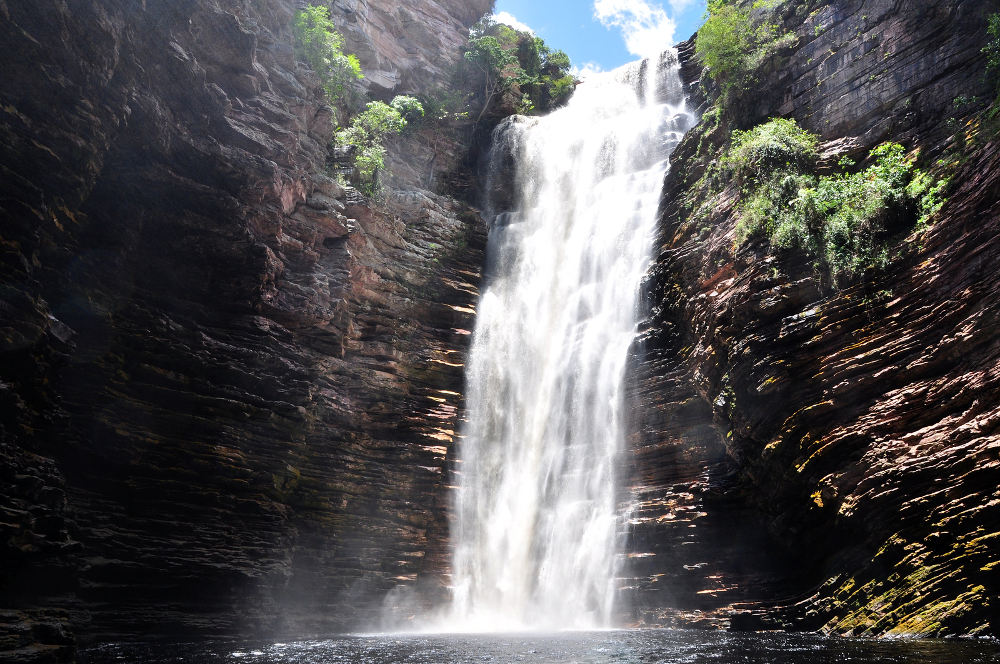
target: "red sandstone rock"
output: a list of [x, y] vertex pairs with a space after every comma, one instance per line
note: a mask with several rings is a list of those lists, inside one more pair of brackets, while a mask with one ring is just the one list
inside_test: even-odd
[[[86, 640], [125, 636], [330, 633], [375, 620], [382, 596], [402, 579], [437, 592], [446, 561], [444, 511], [447, 456], [461, 401], [462, 357], [471, 327], [486, 232], [474, 209], [428, 191], [390, 194], [384, 207], [370, 209], [324, 174], [332, 126], [315, 77], [292, 56], [290, 25], [296, 3], [286, 0], [251, 3], [185, 0], [165, 3], [0, 3], [4, 78], [0, 86], [0, 443], [0, 606], [18, 610], [0, 622], [0, 652], [40, 647], [26, 662], [72, 656], [71, 642], [50, 635], [75, 632]], [[437, 26], [424, 52], [401, 64], [404, 79], [425, 82], [455, 58], [474, 9], [466, 3], [422, 4]], [[401, 16], [372, 1], [373, 31], [399, 32]], [[395, 56], [383, 40], [371, 55], [382, 62]], [[35, 629], [53, 621], [64, 631]]]
[[728, 187], [712, 201], [705, 232], [690, 222], [682, 202], [705, 168], [698, 141], [711, 159], [728, 122], [744, 128], [778, 114], [790, 114], [823, 138], [862, 153], [888, 138], [935, 155], [949, 137], [943, 121], [952, 99], [963, 94], [988, 99], [981, 53], [987, 7], [965, 3], [903, 6], [892, 2], [844, 0], [804, 15], [789, 8], [784, 23], [799, 38], [759, 86], [768, 96], [751, 93], [715, 133], [692, 132], [678, 149], [667, 183], [659, 257], [652, 277], [653, 307], [635, 373], [635, 483], [645, 500], [633, 539], [654, 555], [635, 562], [635, 602], [654, 622], [664, 606], [736, 615], [734, 626], [773, 625], [857, 634], [899, 632], [934, 635], [998, 632], [995, 598], [1000, 595], [994, 541], [1000, 531], [996, 425], [999, 351], [994, 338], [1000, 303], [992, 274], [997, 272], [1000, 176], [995, 144], [983, 144], [954, 178], [959, 185], [927, 234], [898, 242], [899, 257], [887, 273], [839, 291], [829, 288], [808, 266], [770, 256], [754, 244], [733, 251], [735, 187]]

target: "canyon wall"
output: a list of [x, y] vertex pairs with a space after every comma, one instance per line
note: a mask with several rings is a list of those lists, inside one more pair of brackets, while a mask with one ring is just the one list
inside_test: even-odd
[[[0, 42], [6, 62], [0, 88], [0, 539], [0, 658], [12, 662], [66, 661], [78, 643], [121, 638], [322, 634], [370, 625], [389, 607], [404, 618], [445, 592], [448, 465], [462, 405], [462, 367], [473, 320], [487, 230], [475, 209], [440, 192], [472, 178], [450, 171], [470, 162], [461, 131], [443, 137], [424, 129], [392, 146], [393, 189], [375, 206], [327, 175], [332, 118], [313, 74], [294, 58], [290, 29], [294, 0], [51, 1], [0, 2]], [[646, 286], [650, 307], [630, 373], [631, 430], [626, 472], [634, 506], [626, 570], [628, 620], [641, 624], [824, 629], [840, 633], [998, 634], [1000, 461], [996, 325], [1000, 173], [995, 140], [961, 146], [956, 130], [994, 94], [984, 72], [985, 19], [997, 2], [784, 2], [780, 21], [796, 38], [762, 65], [760, 84], [731, 112], [692, 131], [676, 152], [664, 192], [657, 257]], [[948, 200], [926, 233], [903, 239], [891, 269], [859, 285], [834, 290], [805, 264], [782, 262], [757, 243], [734, 250], [736, 188], [714, 193], [708, 223], [694, 223], [683, 204], [733, 128], [745, 129], [780, 114], [823, 136], [827, 154], [861, 156], [882, 140], [898, 140], [930, 161], [965, 149]], [[366, 71], [365, 87], [375, 99], [447, 86], [467, 29], [489, 2], [334, 0], [331, 12]], [[713, 96], [687, 43], [680, 50], [694, 104]], [[979, 99], [956, 117], [955, 97]]]
[[[632, 376], [632, 491], [637, 502], [629, 558], [632, 619], [641, 622], [819, 629], [846, 634], [999, 634], [1000, 438], [1000, 350], [995, 333], [1000, 315], [1000, 292], [993, 277], [1000, 266], [1000, 177], [996, 139], [966, 122], [995, 96], [994, 82], [985, 73], [986, 16], [1000, 9], [995, 2], [902, 3], [885, 0], [837, 0], [828, 3], [784, 2], [777, 16], [781, 27], [795, 36], [760, 66], [757, 84], [718, 118], [706, 119], [679, 146], [665, 184], [657, 262], [649, 275], [650, 311]], [[822, 137], [827, 164], [844, 155], [859, 159], [883, 140], [900, 142], [930, 168], [938, 158], [960, 155], [948, 200], [927, 229], [898, 240], [890, 268], [836, 289], [805, 260], [776, 255], [759, 242], [736, 246], [738, 186], [731, 183], [706, 200], [697, 185], [708, 164], [718, 159], [731, 129], [746, 129], [777, 116], [790, 117]], [[695, 104], [718, 94], [693, 60], [691, 43], [680, 48]], [[699, 221], [691, 212], [704, 204], [709, 217]]]
[[[296, 1], [186, 0], [152, 4], [141, 0], [0, 2], [0, 44], [5, 62], [0, 91], [0, 434], [0, 657], [6, 661], [63, 661], [78, 640], [207, 635], [327, 633], [373, 623], [388, 589], [419, 585], [433, 597], [446, 570], [445, 469], [461, 401], [463, 356], [472, 327], [486, 228], [469, 205], [416, 187], [391, 190], [376, 207], [326, 175], [332, 118], [315, 75], [294, 58], [290, 28]], [[457, 58], [468, 27], [490, 4], [479, 2], [337, 2], [333, 12], [353, 46], [369, 39], [362, 63], [378, 62], [373, 86], [428, 85]], [[405, 45], [385, 36], [406, 32]]]

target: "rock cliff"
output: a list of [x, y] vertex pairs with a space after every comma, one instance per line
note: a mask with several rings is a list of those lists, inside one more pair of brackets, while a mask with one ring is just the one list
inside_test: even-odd
[[[1000, 301], [993, 274], [1000, 264], [997, 143], [984, 133], [966, 145], [967, 117], [956, 111], [955, 98], [971, 99], [975, 112], [996, 93], [984, 70], [985, 16], [998, 10], [997, 3], [902, 3], [883, 0], [838, 0], [828, 3], [782, 2], [779, 21], [795, 38], [762, 65], [759, 84], [717, 122], [705, 121], [679, 146], [665, 185], [658, 258], [649, 279], [651, 311], [633, 374], [633, 485], [639, 502], [630, 563], [634, 618], [638, 621], [779, 626], [854, 634], [998, 634], [998, 561], [1000, 460], [997, 323]], [[791, 117], [823, 138], [826, 154], [862, 156], [881, 141], [898, 141], [929, 165], [943, 155], [963, 152], [953, 191], [928, 230], [897, 241], [889, 270], [835, 290], [807, 264], [786, 260], [753, 243], [734, 250], [739, 189], [731, 184], [706, 201], [695, 185], [732, 129], [746, 129], [775, 116]], [[681, 47], [690, 84], [699, 74], [688, 44]], [[708, 222], [697, 223], [689, 209], [708, 203]]]
[[[5, 63], [0, 90], [0, 547], [0, 658], [11, 662], [67, 661], [77, 644], [101, 639], [327, 633], [373, 623], [386, 603], [404, 610], [440, 597], [446, 572], [447, 466], [462, 407], [462, 372], [484, 256], [485, 228], [474, 208], [439, 193], [465, 156], [461, 133], [442, 137], [425, 131], [394, 146], [395, 188], [376, 206], [326, 175], [331, 123], [314, 75], [293, 57], [290, 29], [294, 0], [0, 1], [0, 43]], [[657, 260], [647, 281], [650, 309], [630, 372], [630, 481], [634, 510], [625, 581], [632, 620], [638, 623], [821, 629], [841, 633], [998, 634], [1000, 454], [997, 366], [1000, 167], [995, 139], [965, 145], [946, 123], [956, 98], [992, 98], [981, 55], [985, 20], [997, 2], [783, 2], [779, 20], [795, 37], [761, 67], [758, 90], [715, 124], [703, 123], [681, 143], [665, 186]], [[925, 233], [900, 240], [891, 269], [858, 285], [834, 290], [805, 265], [783, 262], [753, 243], [734, 251], [737, 190], [712, 193], [710, 223], [693, 223], [684, 203], [729, 133], [779, 114], [823, 136], [827, 153], [861, 155], [884, 139], [902, 142], [926, 161], [964, 149], [948, 200]], [[445, 86], [468, 26], [488, 8], [486, 0], [334, 0], [332, 14], [365, 68], [368, 91], [378, 99]], [[685, 76], [697, 104], [713, 97], [687, 44], [680, 48]]]
[[340, 28], [345, 40], [345, 50], [358, 55], [365, 73], [364, 83], [374, 94], [419, 91], [426, 92], [447, 85], [453, 75], [456, 59], [465, 43], [468, 28], [487, 12], [492, 3], [482, 0], [467, 2], [460, 0], [399, 0], [392, 2], [373, 0], [333, 0], [331, 16]]
[[[0, 407], [0, 657], [6, 661], [59, 661], [72, 656], [75, 640], [253, 633], [309, 634], [355, 627], [376, 619], [385, 592], [398, 585], [420, 585], [433, 595], [444, 567], [446, 463], [461, 404], [463, 356], [471, 330], [486, 231], [476, 212], [464, 203], [414, 188], [392, 191], [375, 207], [325, 175], [332, 120], [315, 76], [294, 58], [290, 29], [294, 0], [239, 0], [0, 2], [0, 41], [5, 65], [0, 90]], [[374, 2], [336, 3], [351, 45], [370, 42], [362, 61], [378, 63], [374, 86], [429, 85], [458, 57], [467, 29], [488, 2]]]

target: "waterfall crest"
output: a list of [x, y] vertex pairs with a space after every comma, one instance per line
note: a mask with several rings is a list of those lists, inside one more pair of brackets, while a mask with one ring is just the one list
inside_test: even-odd
[[514, 158], [515, 210], [497, 213], [490, 230], [486, 288], [481, 296], [467, 376], [468, 420], [460, 445], [452, 538], [454, 596], [448, 629], [472, 631], [599, 628], [612, 626], [618, 552], [624, 522], [615, 472], [623, 445], [623, 382], [628, 350], [636, 334], [638, 291], [649, 263], [660, 191], [671, 151], [695, 120], [686, 108], [676, 55], [672, 50], [654, 61], [643, 61], [585, 80], [566, 107], [540, 119], [513, 118], [498, 130], [497, 143]]

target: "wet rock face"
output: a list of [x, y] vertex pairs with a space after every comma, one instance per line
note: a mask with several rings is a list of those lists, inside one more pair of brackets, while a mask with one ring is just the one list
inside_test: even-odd
[[[760, 247], [733, 248], [736, 191], [731, 187], [716, 196], [707, 228], [687, 222], [682, 199], [701, 175], [699, 150], [712, 150], [720, 136], [704, 130], [693, 132], [678, 149], [666, 183], [658, 261], [650, 276], [651, 314], [634, 375], [633, 399], [641, 413], [634, 426], [635, 479], [642, 501], [633, 535], [637, 552], [655, 554], [632, 561], [634, 597], [640, 620], [699, 622], [722, 616], [736, 628], [773, 625], [848, 633], [998, 634], [995, 599], [1000, 593], [994, 540], [1000, 536], [997, 378], [998, 354], [995, 335], [1000, 299], [997, 287], [1000, 173], [995, 144], [982, 143], [954, 178], [958, 184], [929, 233], [901, 244], [902, 258], [864, 284], [834, 291], [805, 266], [767, 255]], [[956, 96], [992, 98], [981, 55], [986, 15], [998, 9], [993, 3], [841, 1], [800, 10], [791, 2], [784, 21], [799, 41], [765, 68], [764, 95], [750, 93], [729, 121], [743, 128], [777, 115], [791, 115], [807, 128], [862, 154], [883, 140], [896, 140], [935, 156], [950, 146], [946, 122]], [[733, 528], [733, 512], [745, 514]]]
[[[0, 42], [6, 63], [0, 89], [0, 447], [0, 651], [29, 662], [71, 654], [73, 639], [240, 633], [311, 634], [351, 628], [376, 620], [385, 591], [402, 583], [437, 593], [446, 562], [445, 467], [461, 401], [463, 359], [471, 328], [486, 231], [476, 212], [462, 203], [420, 190], [390, 193], [383, 206], [368, 207], [323, 173], [332, 125], [314, 76], [294, 59], [289, 28], [296, 5], [292, 0], [120, 2], [0, 2]], [[452, 41], [470, 17], [455, 5], [433, 9], [458, 32], [437, 36]], [[388, 15], [387, 3], [371, 3], [371, 12]]]

